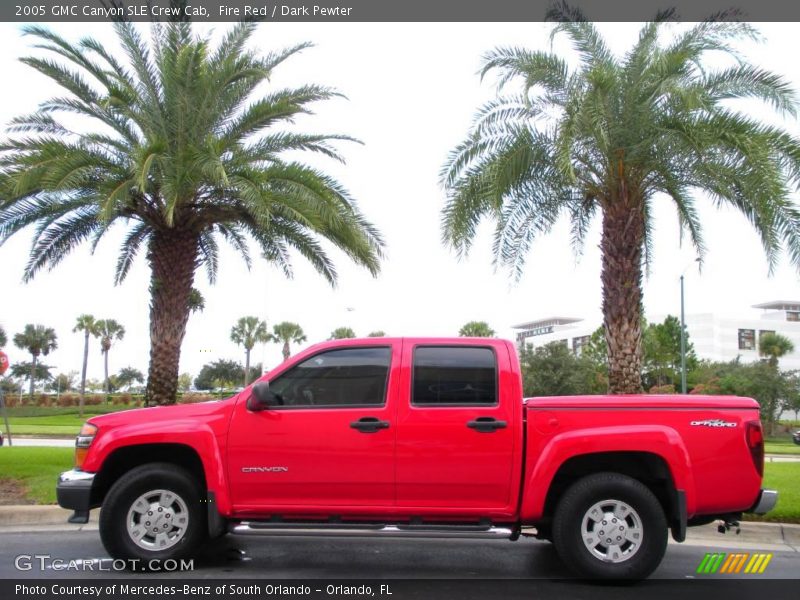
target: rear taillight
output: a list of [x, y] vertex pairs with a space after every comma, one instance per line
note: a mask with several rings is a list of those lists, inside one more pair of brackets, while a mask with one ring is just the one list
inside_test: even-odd
[[762, 426], [759, 420], [747, 422], [745, 431], [747, 444], [755, 467], [758, 473], [763, 477], [764, 465], [764, 442]]

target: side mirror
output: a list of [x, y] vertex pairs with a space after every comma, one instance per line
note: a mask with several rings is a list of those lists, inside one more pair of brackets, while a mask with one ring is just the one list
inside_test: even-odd
[[279, 404], [276, 397], [269, 389], [269, 381], [262, 381], [254, 384], [251, 389], [251, 394], [247, 401], [247, 409], [251, 411], [261, 411], [266, 410], [269, 406]]

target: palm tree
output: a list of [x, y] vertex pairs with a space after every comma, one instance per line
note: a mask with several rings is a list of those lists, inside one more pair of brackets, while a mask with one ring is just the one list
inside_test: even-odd
[[78, 317], [73, 332], [83, 331], [84, 335], [84, 346], [82, 367], [79, 406], [79, 416], [83, 418], [85, 396], [86, 380], [89, 350], [89, 337], [97, 335], [97, 322], [93, 316], [89, 314], [83, 314]]
[[0, 325], [0, 348], [4, 347], [7, 343], [7, 335], [4, 328]]
[[131, 367], [125, 367], [120, 370], [116, 377], [117, 382], [120, 387], [129, 388], [135, 383], [139, 383], [140, 384], [144, 382], [144, 376], [142, 372], [135, 368]]
[[346, 327], [339, 327], [332, 331], [329, 340], [344, 339], [351, 338], [355, 338], [356, 335], [353, 329], [345, 326]]
[[252, 348], [258, 343], [265, 343], [270, 341], [270, 336], [267, 331], [267, 323], [254, 316], [247, 316], [239, 319], [231, 330], [230, 337], [233, 342], [244, 347], [246, 354], [246, 358], [244, 378], [244, 386], [248, 386], [250, 367], [250, 356]]
[[290, 356], [290, 343], [294, 343], [298, 344], [306, 341], [306, 337], [300, 325], [292, 322], [285, 321], [273, 326], [273, 333], [269, 335], [269, 340], [273, 342], [283, 344], [282, 353], [285, 362]]
[[778, 366], [778, 359], [794, 351], [794, 345], [789, 339], [782, 335], [772, 332], [764, 333], [759, 336], [759, 354], [767, 358], [767, 362], [776, 370]]
[[[697, 206], [700, 192], [705, 192], [715, 205], [735, 207], [747, 217], [760, 236], [771, 268], [775, 265], [784, 244], [793, 263], [800, 268], [800, 211], [789, 195], [800, 180], [800, 142], [785, 130], [738, 112], [730, 102], [741, 99], [760, 101], [783, 115], [796, 116], [796, 96], [783, 78], [747, 63], [730, 45], [735, 38], [755, 36], [749, 24], [729, 22], [702, 22], [676, 35], [672, 41], [661, 43], [662, 21], [645, 24], [636, 43], [622, 58], [612, 53], [593, 24], [582, 20], [557, 23], [552, 34], [566, 33], [578, 54], [577, 66], [550, 52], [501, 47], [485, 55], [482, 73], [499, 72], [499, 88], [514, 80], [523, 90], [517, 95], [501, 92], [479, 110], [467, 139], [452, 151], [441, 175], [448, 197], [442, 220], [444, 241], [462, 256], [468, 251], [479, 223], [485, 216], [496, 222], [493, 250], [496, 264], [507, 267], [519, 278], [533, 240], [550, 230], [561, 215], [570, 217], [572, 246], [578, 254], [595, 215], [602, 217], [602, 301], [611, 393], [641, 392], [641, 327], [643, 266], [649, 265], [653, 204], [670, 198], [700, 260], [706, 251]], [[719, 69], [702, 65], [708, 54], [718, 51], [731, 57], [734, 65]], [[553, 16], [565, 20], [567, 15], [554, 11]], [[569, 17], [581, 19], [579, 11], [572, 11]]]
[[466, 337], [494, 337], [496, 334], [494, 330], [484, 321], [470, 321], [461, 328], [459, 332], [459, 336]]
[[119, 340], [123, 339], [125, 332], [124, 327], [115, 320], [111, 319], [105, 319], [96, 321], [96, 326], [95, 335], [100, 338], [101, 347], [101, 351], [104, 357], [104, 382], [107, 393], [111, 393], [111, 388], [109, 376], [108, 360], [109, 352], [114, 340]]
[[[85, 37], [74, 44], [38, 25], [23, 29], [49, 57], [27, 57], [22, 62], [56, 82], [67, 93], [44, 103], [35, 113], [12, 120], [9, 139], [0, 146], [0, 242], [31, 224], [38, 225], [24, 277], [27, 282], [44, 267], [55, 267], [71, 250], [90, 239], [93, 247], [115, 226], [127, 227], [117, 264], [115, 282], [122, 282], [142, 247], [150, 269], [150, 363], [146, 394], [149, 403], [173, 403], [176, 397], [180, 351], [189, 313], [189, 302], [196, 271], [203, 264], [212, 283], [217, 275], [220, 239], [229, 242], [250, 266], [250, 241], [254, 239], [263, 257], [292, 277], [291, 254], [296, 251], [334, 286], [338, 276], [323, 239], [376, 276], [384, 243], [375, 227], [366, 220], [345, 188], [324, 172], [283, 156], [288, 152], [307, 151], [343, 161], [333, 142], [355, 140], [343, 135], [291, 133], [284, 127], [299, 115], [310, 113], [313, 103], [341, 96], [334, 89], [312, 84], [263, 92], [276, 67], [310, 45], [302, 44], [261, 57], [246, 47], [256, 26], [253, 22], [237, 24], [216, 44], [194, 35], [188, 22], [153, 25], [150, 44], [131, 23], [115, 23], [116, 33], [126, 57], [120, 60], [109, 53], [103, 43]], [[64, 113], [77, 113], [96, 128], [74, 132]]]
[[37, 364], [39, 356], [43, 355], [45, 356], [57, 348], [57, 336], [54, 329], [40, 325], [26, 324], [24, 328], [23, 332], [16, 334], [13, 339], [14, 344], [19, 348], [27, 351], [31, 354], [32, 358], [30, 370], [30, 383], [29, 396], [32, 401], [34, 390], [34, 384], [37, 372]]

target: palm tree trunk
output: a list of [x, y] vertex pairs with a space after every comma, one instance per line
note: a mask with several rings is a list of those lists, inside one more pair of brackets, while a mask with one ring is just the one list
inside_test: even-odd
[[290, 347], [289, 342], [287, 339], [284, 343], [282, 351], [284, 361], [288, 360], [290, 356]]
[[150, 363], [145, 398], [147, 404], [175, 404], [177, 397], [177, 387], [181, 346], [190, 312], [188, 304], [198, 257], [198, 236], [192, 232], [173, 229], [154, 232], [149, 243], [148, 259], [151, 269], [150, 335], [151, 339]]
[[110, 383], [108, 371], [108, 360], [109, 350], [103, 350], [104, 360], [104, 366], [105, 382], [106, 394], [110, 394]]
[[37, 363], [37, 355], [32, 353], [32, 360], [30, 378], [29, 395], [29, 399], [31, 403], [33, 403], [34, 387], [35, 376]]
[[601, 244], [602, 258], [603, 310], [608, 357], [609, 380], [608, 391], [612, 394], [633, 394], [642, 392], [641, 370], [642, 252], [644, 237], [644, 217], [640, 203], [634, 201], [633, 206], [623, 200], [604, 206]]
[[79, 408], [79, 417], [83, 417], [84, 412], [85, 394], [85, 385], [88, 362], [89, 340], [90, 333], [88, 329], [85, 332], [85, 343], [84, 348], [82, 369]]
[[248, 385], [250, 366], [250, 354], [251, 350], [246, 347], [246, 361], [244, 377], [244, 388]]

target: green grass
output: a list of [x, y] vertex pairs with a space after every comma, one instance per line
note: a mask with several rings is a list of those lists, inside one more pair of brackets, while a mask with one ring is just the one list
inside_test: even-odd
[[[78, 414], [78, 408], [20, 407], [9, 410], [9, 423], [12, 435], [31, 435], [47, 437], [71, 437], [77, 435], [84, 421], [90, 417], [130, 408], [125, 406], [117, 406], [113, 407], [92, 407], [86, 410], [82, 419]], [[0, 427], [5, 428], [4, 424], [0, 421]]]
[[800, 456], [800, 445], [795, 444], [789, 436], [785, 437], [770, 437], [765, 440], [765, 452], [768, 454], [791, 454]]
[[0, 478], [17, 480], [23, 485], [27, 497], [38, 504], [52, 504], [56, 502], [55, 490], [58, 474], [72, 467], [74, 450], [70, 448], [19, 447], [0, 447]]
[[763, 487], [778, 490], [779, 494], [779, 500], [774, 510], [762, 517], [754, 517], [748, 516], [748, 520], [755, 520], [777, 522], [800, 523], [800, 462], [783, 462], [781, 463], [766, 463]]

